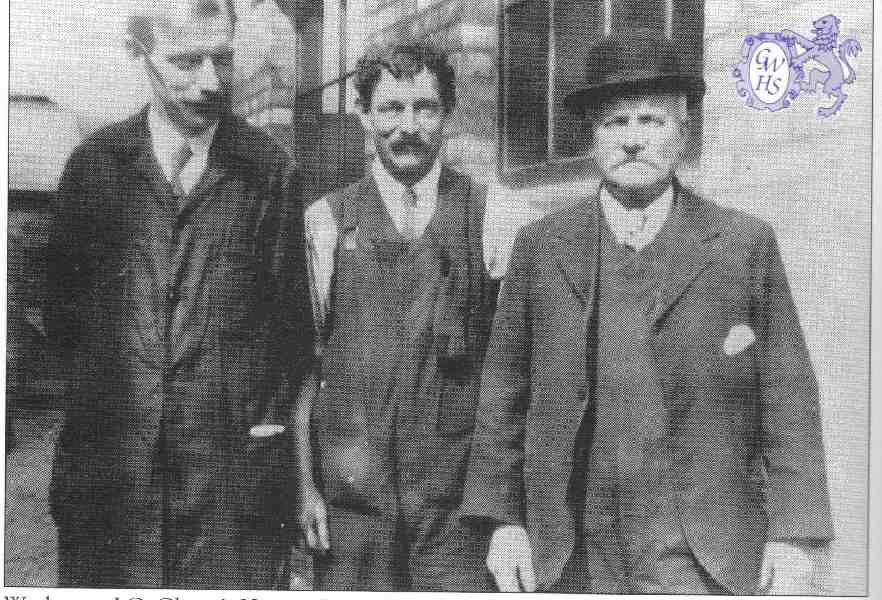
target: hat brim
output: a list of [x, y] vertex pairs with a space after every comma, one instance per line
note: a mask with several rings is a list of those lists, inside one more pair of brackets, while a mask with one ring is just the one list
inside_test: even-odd
[[688, 76], [672, 75], [641, 78], [630, 78], [624, 81], [597, 84], [574, 92], [565, 97], [564, 103], [568, 110], [580, 115], [602, 103], [618, 97], [622, 97], [634, 95], [669, 94], [681, 94], [687, 97], [687, 104], [691, 108], [701, 99], [705, 91], [705, 84], [703, 78]]

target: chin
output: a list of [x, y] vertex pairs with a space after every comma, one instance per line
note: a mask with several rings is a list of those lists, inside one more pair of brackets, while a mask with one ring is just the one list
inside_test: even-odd
[[611, 182], [620, 187], [627, 190], [638, 190], [651, 188], [659, 184], [664, 178], [655, 170], [651, 173], [644, 172], [630, 173], [623, 173], [617, 172], [608, 178]]
[[409, 162], [405, 163], [393, 162], [390, 172], [396, 179], [403, 180], [410, 180], [417, 181], [423, 177], [431, 168], [431, 163], [427, 164], [420, 162]]

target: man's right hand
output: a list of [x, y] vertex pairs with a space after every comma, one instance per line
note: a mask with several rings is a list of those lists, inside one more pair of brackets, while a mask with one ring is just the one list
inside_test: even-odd
[[301, 491], [301, 497], [299, 515], [299, 523], [305, 539], [307, 547], [310, 551], [320, 553], [327, 553], [330, 548], [329, 536], [327, 522], [327, 509], [321, 493], [312, 485]]
[[517, 592], [522, 591], [531, 592], [535, 591], [536, 587], [532, 558], [532, 551], [526, 530], [522, 527], [506, 525], [498, 527], [494, 532], [490, 543], [486, 561], [486, 565], [493, 576], [500, 592]]

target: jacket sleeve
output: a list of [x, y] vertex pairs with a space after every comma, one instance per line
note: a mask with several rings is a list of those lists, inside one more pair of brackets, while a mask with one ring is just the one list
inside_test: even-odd
[[265, 248], [265, 260], [269, 267], [263, 280], [265, 284], [261, 291], [265, 317], [263, 325], [267, 342], [267, 350], [271, 373], [269, 380], [274, 387], [269, 414], [278, 415], [288, 426], [293, 423], [293, 401], [303, 380], [311, 371], [314, 359], [312, 310], [307, 270], [307, 256], [304, 217], [304, 177], [297, 165], [291, 161], [273, 175], [270, 184], [271, 201], [263, 217], [259, 236]]
[[502, 287], [484, 365], [470, 461], [459, 518], [466, 520], [490, 521], [494, 524], [524, 525], [524, 495], [523, 474], [525, 421], [530, 399], [530, 367], [531, 335], [529, 293], [531, 284], [531, 260], [533, 245], [527, 229], [522, 229], [516, 238], [507, 274]]
[[758, 301], [754, 307], [755, 319], [762, 342], [759, 371], [762, 448], [767, 477], [766, 502], [770, 520], [768, 540], [825, 542], [833, 537], [827, 485], [819, 403], [818, 387], [774, 234], [769, 227], [761, 244], [758, 259]]
[[47, 274], [41, 296], [43, 317], [50, 349], [54, 358], [60, 361], [63, 372], [68, 376], [73, 376], [71, 360], [75, 353], [75, 347], [81, 340], [80, 316], [89, 304], [89, 253], [95, 238], [94, 229], [95, 219], [89, 218], [85, 176], [89, 171], [86, 153], [77, 149], [68, 161], [61, 177], [58, 190], [53, 199], [48, 244], [46, 250]]
[[265, 341], [266, 365], [267, 371], [262, 378], [265, 382], [266, 398], [253, 398], [248, 401], [262, 407], [263, 423], [284, 426], [284, 432], [268, 438], [251, 438], [253, 447], [269, 444], [278, 450], [278, 457], [257, 467], [267, 470], [266, 495], [280, 499], [279, 509], [282, 519], [292, 522], [296, 508], [295, 495], [299, 477], [295, 468], [296, 436], [296, 400], [302, 384], [309, 378], [313, 364], [313, 333], [312, 312], [307, 274], [303, 206], [304, 181], [299, 167], [291, 161], [269, 173], [268, 194], [257, 235], [263, 250], [262, 286], [259, 292], [261, 316], [260, 339]]

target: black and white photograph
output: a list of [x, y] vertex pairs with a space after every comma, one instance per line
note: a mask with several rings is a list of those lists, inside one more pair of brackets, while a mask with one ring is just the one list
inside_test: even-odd
[[278, 592], [380, 592], [493, 593], [870, 597], [875, 593], [871, 480], [871, 342], [874, 5], [814, 0], [9, 0], [8, 49], [3, 577], [3, 598], [176, 600], [286, 597]]

